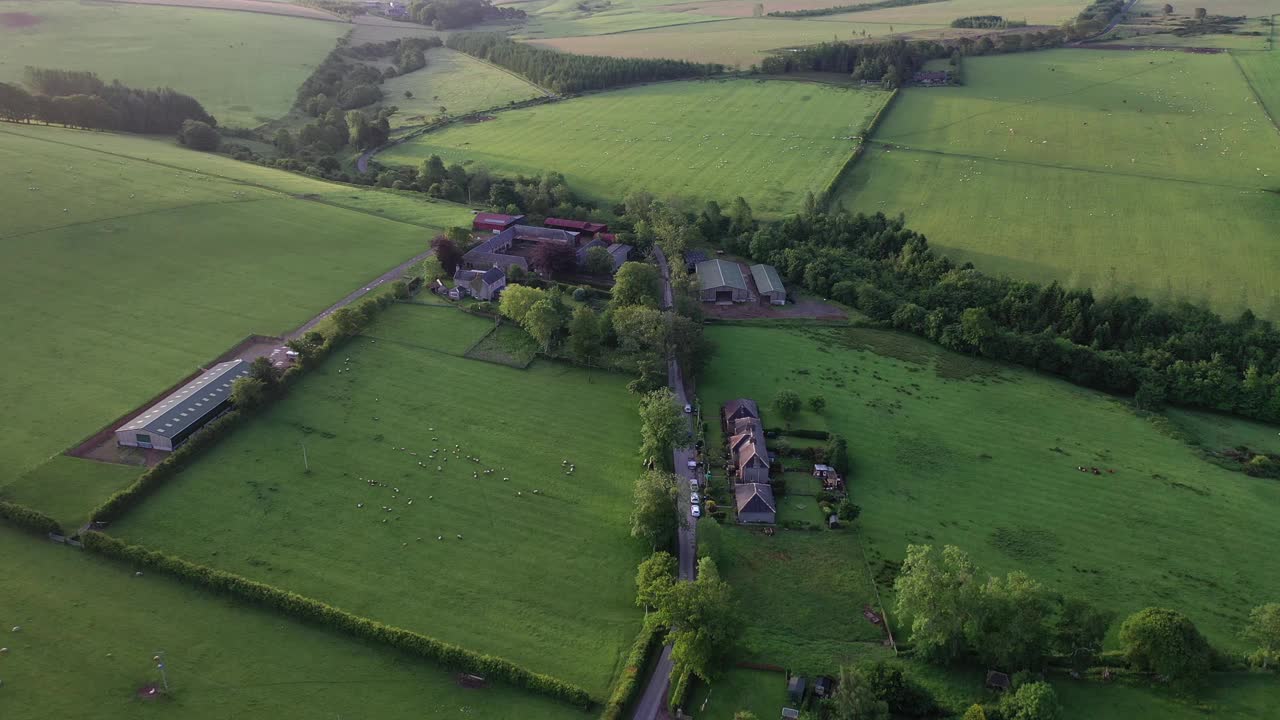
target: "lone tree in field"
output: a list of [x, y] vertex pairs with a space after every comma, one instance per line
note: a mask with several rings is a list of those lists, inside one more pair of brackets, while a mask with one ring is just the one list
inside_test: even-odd
[[1174, 684], [1193, 687], [1203, 681], [1209, 669], [1212, 651], [1204, 637], [1187, 617], [1176, 611], [1162, 608], [1147, 608], [1132, 615], [1123, 622], [1120, 631], [1120, 639], [1126, 656], [1133, 667], [1139, 671], [1152, 672], [1165, 677]]
[[463, 253], [452, 239], [440, 234], [431, 241], [431, 247], [444, 272], [450, 276], [454, 274], [463, 257]]
[[210, 152], [218, 150], [221, 140], [219, 133], [210, 125], [202, 121], [189, 119], [184, 121], [178, 135], [179, 142], [188, 147], [195, 150]]
[[826, 400], [824, 396], [820, 395], [816, 395], [808, 398], [808, 405], [813, 412], [819, 414], [826, 408]]
[[802, 408], [802, 402], [800, 397], [795, 391], [785, 389], [779, 391], [775, 396], [773, 402], [775, 408], [788, 424]]
[[1257, 644], [1259, 648], [1253, 659], [1264, 669], [1268, 668], [1271, 661], [1280, 655], [1280, 603], [1269, 603], [1255, 608], [1250, 613], [1249, 622], [1242, 634], [1244, 638]]
[[1056, 697], [1056, 693], [1048, 683], [1040, 681], [1021, 684], [1013, 694], [1005, 697], [1000, 706], [1003, 716], [1009, 720], [1060, 720], [1063, 716], [1062, 709]]
[[638, 477], [634, 486], [631, 522], [631, 533], [633, 537], [642, 538], [656, 548], [669, 547], [680, 521], [675, 509], [679, 494], [675, 477], [669, 473], [656, 471], [647, 471]]

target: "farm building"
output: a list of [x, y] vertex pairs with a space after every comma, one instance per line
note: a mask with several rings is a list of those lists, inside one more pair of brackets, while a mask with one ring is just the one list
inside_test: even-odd
[[945, 85], [950, 83], [951, 77], [949, 71], [918, 71], [912, 75], [912, 83], [919, 85], [930, 86]]
[[761, 298], [768, 300], [772, 305], [784, 305], [786, 301], [786, 292], [776, 268], [770, 265], [762, 264], [757, 264], [750, 267], [752, 277]]
[[529, 267], [528, 262], [524, 257], [507, 253], [516, 240], [514, 228], [507, 228], [470, 250], [463, 256], [462, 265], [465, 269], [486, 271], [492, 267], [507, 268], [515, 266], [527, 271]]
[[477, 231], [498, 232], [505, 230], [521, 222], [525, 219], [525, 215], [509, 215], [484, 212], [476, 214], [473, 220], [473, 229]]
[[722, 412], [726, 430], [733, 428], [736, 421], [745, 418], [759, 418], [759, 413], [758, 406], [755, 401], [747, 398], [739, 398], [725, 403]]
[[702, 301], [722, 304], [746, 302], [749, 297], [746, 282], [740, 266], [736, 263], [717, 259], [710, 259], [697, 264], [696, 271], [700, 284], [700, 296]]
[[549, 217], [543, 223], [544, 227], [576, 232], [581, 234], [584, 237], [592, 237], [600, 233], [608, 233], [608, 228], [607, 224], [588, 221], [574, 220]]
[[115, 431], [117, 443], [123, 446], [172, 451], [197, 430], [229, 407], [232, 383], [237, 379], [249, 375], [251, 364], [243, 360], [233, 360], [216, 365], [151, 407]]
[[506, 285], [506, 275], [503, 270], [495, 266], [485, 271], [477, 270], [458, 269], [453, 276], [454, 286], [449, 292], [449, 297], [456, 300], [471, 297], [481, 300], [490, 301], [494, 299]]
[[698, 264], [708, 259], [706, 252], [699, 250], [686, 250], [683, 256], [687, 271], [691, 273], [695, 272]]
[[734, 486], [737, 521], [744, 524], [753, 523], [774, 524], [776, 516], [776, 507], [771, 486], [766, 483], [748, 483]]
[[615, 272], [627, 261], [633, 248], [629, 245], [625, 244], [612, 244], [607, 249], [613, 259], [613, 268]]
[[579, 233], [559, 229], [517, 224], [511, 226], [515, 240], [529, 242], [555, 242], [576, 247]]

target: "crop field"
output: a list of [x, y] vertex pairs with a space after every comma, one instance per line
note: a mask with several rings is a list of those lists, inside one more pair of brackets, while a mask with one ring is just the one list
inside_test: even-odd
[[1060, 50], [1020, 57], [1016, 63], [993, 57], [966, 60], [965, 87], [907, 90], [885, 118], [865, 155], [836, 195], [849, 209], [906, 213], [908, 223], [957, 260], [972, 260], [982, 270], [1045, 281], [1055, 279], [1104, 292], [1134, 292], [1159, 300], [1200, 300], [1229, 315], [1250, 306], [1263, 316], [1280, 318], [1280, 304], [1268, 287], [1280, 264], [1269, 237], [1280, 210], [1272, 190], [1280, 177], [1280, 149], [1275, 128], [1228, 55]]
[[573, 189], [605, 207], [619, 201], [630, 191], [645, 190], [661, 195], [728, 201], [741, 194], [759, 215], [774, 216], [799, 208], [807, 190], [820, 192], [854, 150], [869, 119], [887, 98], [886, 93], [795, 82], [734, 80], [664, 83], [593, 95], [554, 104], [497, 114], [491, 121], [446, 128], [395, 147], [378, 157], [382, 162], [416, 165], [433, 153], [447, 162], [473, 163], [501, 174], [562, 172]]
[[[424, 124], [438, 116], [444, 107], [450, 115], [463, 115], [541, 96], [544, 92], [520, 77], [456, 51], [443, 48], [433, 48], [427, 51], [427, 67], [386, 81], [382, 87], [386, 99], [384, 104], [395, 105], [399, 110], [391, 119], [393, 127]], [[413, 97], [405, 97], [407, 91]]]
[[[94, 498], [92, 479], [105, 476], [90, 463], [71, 463], [20, 481], [41, 464], [140, 404], [252, 333], [274, 335], [294, 328], [369, 279], [422, 250], [433, 231], [427, 226], [381, 219], [398, 214], [424, 220], [466, 219], [466, 212], [455, 206], [412, 201], [401, 195], [337, 186], [220, 157], [183, 150], [169, 142], [31, 126], [6, 125], [0, 136], [0, 196], [17, 199], [0, 236], [0, 294], [11, 315], [6, 327], [10, 343], [0, 399], [13, 421], [0, 446], [0, 495], [13, 493], [68, 518], [87, 511], [117, 486], [106, 482]], [[76, 510], [67, 506], [73, 498], [92, 501]], [[329, 202], [365, 205], [358, 212]], [[45, 502], [35, 502], [46, 479]]]
[[75, 70], [93, 70], [106, 82], [116, 79], [136, 87], [167, 86], [195, 97], [224, 125], [253, 126], [284, 114], [291, 106], [296, 90], [348, 27], [342, 23], [256, 13], [109, 3], [84, 3], [67, 0], [18, 0], [4, 2], [4, 12], [27, 13], [39, 21], [19, 28], [0, 25], [0, 81], [21, 81], [25, 65]]
[[[9, 652], [3, 659], [3, 712], [6, 720], [58, 717], [121, 719], [164, 715], [198, 720], [248, 716], [281, 718], [360, 717], [376, 706], [378, 718], [512, 718], [559, 720], [585, 717], [579, 711], [500, 684], [479, 691], [460, 687], [451, 674], [429, 663], [377, 646], [283, 619], [277, 614], [225, 601], [156, 574], [135, 577], [129, 568], [24, 535], [0, 525], [0, 573], [5, 579], [5, 592], [0, 594], [0, 618]], [[151, 658], [162, 650], [172, 695], [148, 708], [134, 694], [145, 685], [162, 682]], [[21, 626], [21, 633], [9, 634], [12, 626]]]
[[[492, 323], [446, 308], [402, 304], [298, 384], [288, 397], [224, 441], [111, 529], [121, 537], [332, 603], [351, 612], [497, 656], [577, 684], [603, 697], [641, 623], [634, 603], [633, 571], [644, 551], [627, 533], [639, 422], [623, 378], [538, 362], [525, 371], [460, 357], [461, 348], [490, 331]], [[311, 472], [303, 470], [303, 446]]]
[[[908, 543], [957, 544], [990, 574], [1022, 569], [1052, 589], [1081, 596], [1123, 615], [1152, 604], [1184, 611], [1213, 642], [1225, 648], [1241, 648], [1238, 634], [1250, 609], [1280, 594], [1280, 575], [1259, 573], [1280, 533], [1268, 519], [1280, 506], [1280, 484], [1223, 469], [1202, 460], [1197, 450], [1164, 433], [1112, 398], [1027, 372], [941, 351], [925, 341], [894, 333], [840, 328], [795, 330], [742, 326], [707, 329], [719, 352], [700, 388], [707, 409], [740, 395], [760, 400], [767, 420], [769, 398], [786, 387], [805, 397], [822, 393], [828, 402], [824, 417], [802, 412], [793, 427], [827, 427], [850, 440], [852, 498], [864, 509], [859, 521], [867, 555], [884, 594]], [[828, 579], [864, 570], [861, 557], [852, 549], [843, 555], [828, 552]], [[1101, 475], [1078, 471], [1077, 466], [1099, 467]]]
[[826, 19], [739, 18], [717, 22], [705, 22], [605, 35], [551, 38], [529, 37], [533, 43], [572, 53], [648, 58], [672, 58], [700, 62], [716, 62], [745, 70], [760, 62], [770, 51], [825, 42], [938, 30], [938, 25], [893, 24], [866, 21], [859, 12], [849, 21], [834, 21]]

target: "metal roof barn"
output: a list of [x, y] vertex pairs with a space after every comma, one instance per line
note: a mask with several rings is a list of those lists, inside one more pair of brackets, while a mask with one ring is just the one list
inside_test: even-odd
[[232, 384], [238, 379], [250, 375], [250, 363], [244, 360], [235, 360], [217, 364], [116, 430], [118, 445], [171, 451], [194, 432], [229, 407]]

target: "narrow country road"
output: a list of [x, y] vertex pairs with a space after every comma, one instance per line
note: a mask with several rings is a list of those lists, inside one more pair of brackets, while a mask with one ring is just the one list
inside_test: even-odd
[[383, 284], [399, 279], [413, 265], [432, 255], [434, 251], [426, 250], [405, 261], [384, 273], [370, 282], [366, 283], [295, 330], [287, 334], [283, 338], [286, 342], [300, 337], [311, 330], [321, 321], [335, 311], [356, 301]]
[[[696, 520], [692, 517], [689, 499], [691, 489], [689, 483], [690, 471], [688, 464], [696, 456], [692, 447], [680, 447], [673, 450], [674, 467], [679, 483], [681, 496], [678, 502], [678, 512], [682, 520], [678, 533], [679, 578], [683, 581], [693, 581], [696, 573]], [[634, 720], [654, 720], [667, 717], [666, 701], [673, 664], [671, 657], [672, 647], [669, 643], [664, 647], [652, 673], [649, 677], [633, 714]], [[655, 245], [653, 252], [662, 277], [663, 309], [670, 309], [674, 306], [668, 262], [661, 249]], [[689, 403], [683, 376], [674, 357], [668, 359], [668, 383], [681, 407]], [[688, 429], [692, 432], [693, 415], [687, 415]]]

